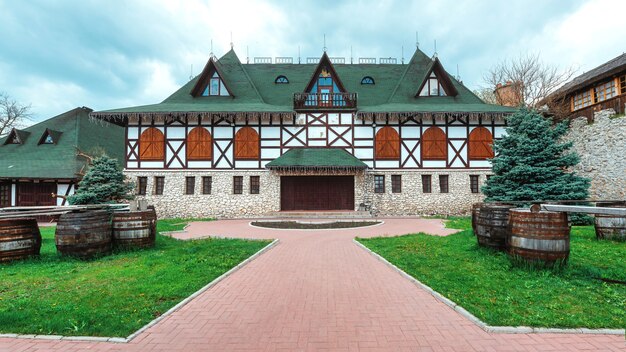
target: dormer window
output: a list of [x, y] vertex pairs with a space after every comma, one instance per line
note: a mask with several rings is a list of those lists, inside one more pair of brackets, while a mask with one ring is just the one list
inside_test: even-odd
[[61, 132], [55, 131], [48, 129], [47, 128], [41, 137], [38, 143], [38, 145], [45, 144], [56, 144], [61, 134]]
[[17, 135], [15, 133], [8, 137], [6, 145], [7, 144], [21, 144], [19, 139]]
[[[8, 136], [7, 137], [4, 143], [5, 145], [10, 144], [23, 144], [23, 142], [24, 136], [20, 136], [17, 129], [12, 129]], [[22, 135], [28, 134], [28, 132], [24, 131], [20, 131]]]
[[369, 76], [366, 76], [362, 78], [361, 83], [363, 85], [374, 85], [375, 83], [374, 79], [373, 78]]
[[277, 84], [288, 84], [289, 82], [289, 81], [286, 76], [282, 75], [278, 75], [280, 76], [276, 77], [275, 82]]
[[227, 89], [216, 70], [211, 77], [208, 84], [202, 94], [202, 96], [231, 96]]
[[439, 80], [433, 71], [430, 75], [419, 94], [419, 96], [445, 96], [447, 95]]

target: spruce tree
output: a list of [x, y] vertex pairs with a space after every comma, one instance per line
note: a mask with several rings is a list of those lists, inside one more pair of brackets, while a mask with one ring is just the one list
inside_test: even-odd
[[115, 203], [120, 201], [134, 199], [132, 193], [134, 186], [131, 182], [127, 182], [115, 159], [112, 159], [106, 156], [102, 156], [93, 160], [93, 164], [80, 182], [75, 194], [68, 197], [69, 204], [96, 204]]
[[494, 142], [494, 148], [495, 156], [492, 160], [493, 175], [487, 181], [482, 190], [486, 197], [485, 201], [525, 201], [550, 200], [572, 200], [587, 199], [590, 180], [567, 170], [579, 162], [579, 158], [575, 151], [569, 151], [573, 143], [560, 140], [567, 130], [566, 122], [554, 125], [551, 120], [534, 111], [522, 109], [507, 119], [506, 135]]

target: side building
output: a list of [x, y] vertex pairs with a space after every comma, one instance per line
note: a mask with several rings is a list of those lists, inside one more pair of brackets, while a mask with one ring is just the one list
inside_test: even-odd
[[294, 64], [287, 58], [266, 59], [266, 63], [242, 64], [232, 49], [219, 59], [211, 57], [200, 74], [159, 104], [95, 112], [91, 115], [126, 127], [125, 173], [136, 180], [138, 194], [154, 205], [161, 216], [203, 216], [240, 217], [269, 215], [281, 211], [304, 210], [357, 210], [370, 207], [380, 215], [453, 214], [467, 212], [471, 203], [482, 200], [479, 188], [489, 174], [493, 139], [502, 136], [506, 116], [513, 112], [512, 108], [485, 104], [461, 83], [447, 73], [438, 58], [430, 58], [418, 49], [407, 64], [397, 64], [387, 59], [359, 60], [360, 64], [345, 64], [341, 58], [331, 58], [325, 53], [312, 64]]
[[[6, 136], [0, 139], [0, 207], [23, 206], [42, 206], [67, 205], [64, 197], [73, 194], [88, 165], [88, 159], [81, 155], [92, 156], [104, 153], [122, 162], [124, 158], [124, 128], [105, 122], [91, 120], [89, 114], [92, 110], [82, 106], [24, 129], [14, 129]], [[63, 197], [52, 197], [53, 193]]]

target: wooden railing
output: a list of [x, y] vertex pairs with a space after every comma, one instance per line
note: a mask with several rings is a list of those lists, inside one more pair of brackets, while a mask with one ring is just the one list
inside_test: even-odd
[[294, 93], [294, 110], [309, 110], [332, 109], [356, 109], [357, 103], [357, 93]]
[[602, 110], [611, 108], [614, 109], [617, 114], [621, 114], [625, 112], [626, 94], [623, 94], [603, 101], [573, 112], [568, 116], [569, 118], [582, 117], [586, 117], [589, 122], [593, 122], [594, 113]]

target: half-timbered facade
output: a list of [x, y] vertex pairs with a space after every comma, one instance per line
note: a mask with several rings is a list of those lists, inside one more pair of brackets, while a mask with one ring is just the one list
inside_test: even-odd
[[[0, 207], [23, 206], [43, 206], [66, 205], [66, 196], [73, 194], [88, 165], [87, 157], [105, 154], [122, 161], [124, 157], [124, 148], [121, 144], [124, 140], [124, 129], [109, 123], [91, 120], [88, 115], [92, 110], [85, 107], [79, 107], [24, 129], [12, 129], [8, 135], [0, 139]], [[52, 194], [61, 196], [55, 198]]]
[[286, 210], [356, 210], [371, 207], [379, 213], [392, 215], [464, 212], [469, 204], [480, 199], [478, 188], [490, 172], [491, 143], [504, 132], [504, 117], [511, 112], [510, 108], [485, 104], [459, 82], [448, 75], [437, 58], [431, 58], [418, 50], [407, 64], [337, 64], [324, 53], [317, 64], [268, 63], [243, 65], [232, 50], [219, 59], [210, 58], [202, 73], [160, 104], [98, 112], [91, 115], [126, 126], [126, 174], [137, 180], [139, 196], [148, 198], [161, 214], [168, 216], [215, 216], [234, 217], [267, 215]]

